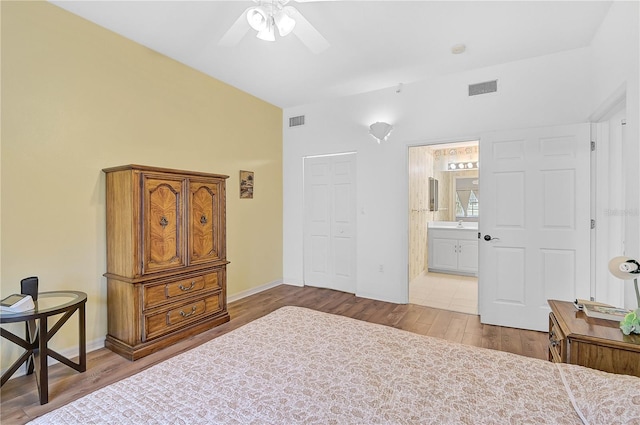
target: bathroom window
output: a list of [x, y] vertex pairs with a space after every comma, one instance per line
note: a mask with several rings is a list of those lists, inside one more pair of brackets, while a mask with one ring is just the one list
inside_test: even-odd
[[467, 209], [467, 217], [478, 217], [478, 199], [474, 192], [475, 191], [471, 191], [469, 199], [469, 201]]
[[457, 192], [456, 193], [456, 208], [455, 206], [456, 212], [456, 218], [465, 217], [465, 215], [466, 215], [459, 196]]
[[479, 218], [479, 192], [478, 177], [468, 178], [456, 177], [455, 204], [455, 208], [456, 220], [468, 218]]

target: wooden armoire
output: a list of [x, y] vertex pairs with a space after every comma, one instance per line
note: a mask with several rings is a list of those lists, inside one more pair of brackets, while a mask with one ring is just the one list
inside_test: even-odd
[[124, 165], [103, 170], [106, 176], [107, 271], [104, 275], [107, 279], [108, 331], [104, 346], [131, 360], [135, 360], [179, 341], [229, 320], [226, 303], [226, 286], [225, 183], [229, 176], [136, 165]]

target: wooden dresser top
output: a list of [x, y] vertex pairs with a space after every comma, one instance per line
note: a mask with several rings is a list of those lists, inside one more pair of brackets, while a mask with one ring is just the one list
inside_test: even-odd
[[640, 352], [640, 335], [634, 334], [625, 336], [619, 328], [619, 323], [614, 321], [588, 317], [583, 312], [576, 309], [573, 303], [564, 301], [550, 300], [548, 302], [556, 319], [564, 334], [571, 339], [598, 342], [632, 351], [636, 351]]

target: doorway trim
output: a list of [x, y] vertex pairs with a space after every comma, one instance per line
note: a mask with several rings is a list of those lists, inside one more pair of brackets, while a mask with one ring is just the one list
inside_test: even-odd
[[[611, 188], [611, 170], [608, 165], [611, 149], [610, 140], [612, 120], [622, 113], [626, 112], [627, 89], [626, 82], [618, 87], [590, 116], [592, 140], [595, 144], [595, 150], [592, 154], [591, 191], [591, 216], [595, 223], [595, 229], [592, 229], [591, 246], [591, 298], [599, 301], [621, 306], [624, 306], [624, 287], [619, 291], [619, 296], [615, 295], [615, 291], [609, 291], [614, 280], [608, 271], [607, 266], [609, 259], [616, 255], [624, 255], [625, 219], [621, 217], [622, 222], [619, 236], [620, 238], [621, 251], [616, 253], [608, 253], [608, 258], [601, 258], [607, 255], [602, 248], [603, 244], [609, 245], [610, 238], [601, 243], [598, 239], [604, 235], [601, 229], [605, 226], [603, 212], [598, 210], [603, 206], [598, 197], [603, 195], [604, 189], [598, 174], [606, 174], [607, 186]], [[618, 201], [622, 202], [614, 207], [624, 212], [624, 201], [625, 189], [624, 170], [617, 174], [622, 176], [619, 181], [614, 183], [620, 193]], [[623, 149], [625, 141], [625, 134], [622, 126], [619, 132], [619, 140], [612, 142], [619, 143], [619, 149]], [[623, 160], [620, 165], [625, 165]]]

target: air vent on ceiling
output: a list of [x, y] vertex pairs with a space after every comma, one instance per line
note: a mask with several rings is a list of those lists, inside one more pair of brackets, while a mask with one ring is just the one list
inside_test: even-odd
[[305, 116], [303, 115], [299, 115], [301, 116], [290, 117], [289, 120], [289, 127], [301, 126], [305, 124]]
[[497, 80], [492, 80], [494, 81], [490, 81], [474, 84], [469, 85], [469, 96], [471, 96], [489, 93], [496, 92], [497, 90]]

